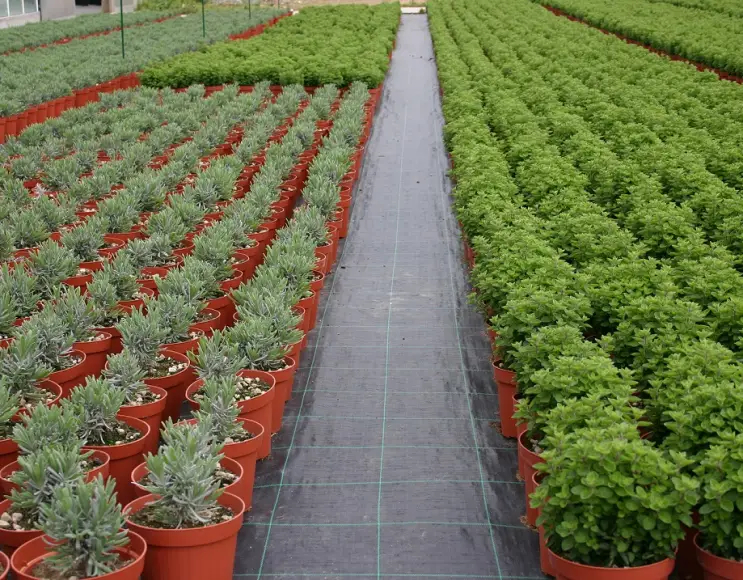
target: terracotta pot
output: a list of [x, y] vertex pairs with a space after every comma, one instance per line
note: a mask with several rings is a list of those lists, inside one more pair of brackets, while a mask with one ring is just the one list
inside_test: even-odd
[[498, 394], [499, 408], [501, 423], [501, 430], [504, 437], [515, 438], [517, 435], [516, 423], [513, 417], [514, 410], [513, 406], [514, 398], [517, 392], [517, 386], [515, 372], [500, 367], [496, 364], [493, 364], [494, 377], [498, 387]]
[[[46, 405], [50, 407], [56, 405], [62, 397], [62, 388], [55, 382], [49, 379], [44, 379], [37, 382], [38, 387], [54, 394], [55, 396], [53, 400]], [[22, 415], [27, 415], [28, 411], [24, 408], [22, 408], [12, 417], [12, 421], [20, 421]]]
[[[127, 527], [143, 537], [148, 548], [141, 580], [232, 580], [238, 534], [242, 526], [245, 504], [241, 499], [229, 493], [220, 495], [219, 503], [232, 510], [234, 516], [231, 520], [211, 526], [189, 529], [168, 530], [141, 526], [127, 518]], [[131, 502], [124, 510], [134, 514], [157, 497], [152, 495], [148, 495]]]
[[86, 357], [88, 375], [98, 377], [105, 366], [107, 356], [110, 352], [112, 340], [112, 335], [107, 332], [100, 332], [104, 337], [91, 341], [74, 342], [73, 349], [84, 353]]
[[[30, 575], [33, 568], [54, 552], [50, 545], [51, 539], [40, 534], [32, 540], [25, 544], [16, 551], [11, 558], [11, 567], [18, 580], [37, 580], [36, 576]], [[148, 549], [144, 539], [134, 532], [128, 530], [129, 544], [115, 550], [129, 563], [113, 572], [96, 577], [97, 579], [112, 580], [138, 580], [144, 567], [146, 554]]]
[[220, 312], [209, 308], [204, 308], [201, 313], [208, 317], [206, 320], [192, 324], [188, 329], [192, 332], [202, 332], [206, 337], [211, 337], [215, 329], [219, 328], [222, 321]]
[[[8, 556], [10, 556], [21, 546], [33, 539], [42, 536], [43, 532], [39, 530], [16, 531], [16, 530], [0, 528], [0, 544], [2, 547], [2, 552]], [[0, 515], [9, 511], [11, 507], [11, 500], [4, 500], [0, 502]]]
[[261, 244], [257, 243], [253, 246], [248, 248], [242, 248], [235, 251], [236, 258], [247, 260], [247, 264], [244, 265], [243, 274], [243, 282], [251, 279], [257, 267], [263, 260]]
[[666, 580], [673, 570], [675, 560], [665, 559], [656, 563], [644, 566], [619, 568], [608, 568], [589, 566], [572, 562], [561, 557], [549, 550], [549, 557], [557, 580]]
[[716, 556], [699, 545], [700, 538], [700, 534], [696, 534], [694, 541], [698, 560], [704, 572], [704, 580], [740, 580], [743, 576], [743, 562], [726, 559]]
[[162, 345], [163, 349], [175, 352], [182, 354], [186, 354], [192, 351], [198, 351], [198, 347], [200, 336], [183, 341], [174, 343], [167, 343]]
[[84, 383], [86, 378], [90, 373], [86, 354], [78, 350], [74, 349], [70, 351], [69, 356], [74, 356], [82, 359], [78, 363], [66, 369], [54, 372], [49, 375], [49, 379], [59, 385], [62, 390], [62, 398], [68, 397], [73, 388]]
[[0, 470], [6, 466], [16, 461], [19, 454], [19, 450], [18, 446], [12, 438], [8, 438], [0, 440]]
[[130, 480], [131, 471], [141, 460], [150, 430], [149, 424], [139, 419], [118, 414], [117, 416], [120, 420], [141, 433], [141, 437], [131, 442], [113, 446], [86, 445], [83, 449], [88, 450], [102, 450], [110, 456], [109, 473], [116, 483], [117, 500], [123, 505], [131, 501], [135, 495]]
[[258, 232], [253, 233], [248, 235], [249, 238], [255, 241], [260, 245], [260, 249], [258, 252], [259, 259], [257, 265], [261, 264], [263, 260], [262, 258], [265, 252], [265, 250], [272, 237], [273, 232], [265, 227], [260, 227]]
[[166, 406], [168, 393], [164, 389], [150, 385], [149, 390], [161, 397], [154, 402], [143, 405], [126, 405], [121, 407], [119, 411], [119, 415], [129, 417], [133, 417], [141, 420], [148, 424], [150, 430], [147, 436], [144, 448], [143, 453], [156, 453], [158, 448], [162, 418], [163, 413]]
[[[550, 576], [554, 576], [556, 575], [549, 557], [549, 550], [546, 544], [545, 534], [543, 526], [538, 526], [540, 557], [540, 567], [543, 574]], [[535, 490], [537, 489], [541, 481], [545, 476], [545, 474], [541, 472], [535, 472], [532, 478], [533, 485]], [[541, 514], [541, 508], [536, 508], [537, 514], [537, 519]]]
[[[685, 580], [701, 580], [707, 576], [700, 562], [696, 540], [698, 533], [699, 513], [693, 510], [692, 514], [693, 526], [689, 527], [682, 525], [682, 528], [685, 534], [684, 538], [679, 542], [676, 553], [674, 575], [678, 578]], [[641, 434], [643, 438], [648, 437], [651, 433]]]
[[184, 362], [188, 364], [186, 368], [172, 375], [157, 378], [153, 377], [144, 378], [144, 382], [148, 385], [164, 389], [168, 394], [165, 407], [163, 411], [162, 420], [164, 421], [170, 418], [174, 420], [178, 419], [180, 415], [181, 406], [185, 398], [186, 389], [194, 380], [195, 374], [190, 361], [186, 355], [179, 353], [162, 349], [161, 353], [179, 362]]
[[315, 255], [318, 257], [324, 257], [325, 259], [322, 270], [320, 270], [323, 275], [327, 275], [332, 268], [332, 259], [334, 248], [334, 243], [332, 239], [323, 246], [318, 246], [315, 251]]
[[[525, 483], [525, 489], [527, 510], [526, 513], [527, 521], [530, 526], [535, 526], [538, 515], [536, 509], [530, 507], [529, 497], [535, 490], [533, 477], [537, 472], [534, 466], [543, 461], [540, 455], [532, 451], [525, 445], [527, 434], [523, 433], [518, 440], [518, 449], [519, 467], [522, 478]], [[523, 465], [523, 472], [521, 470]]]
[[[273, 412], [276, 394], [276, 378], [271, 374], [266, 372], [243, 369], [236, 374], [240, 377], [257, 378], [271, 385], [270, 389], [261, 395], [246, 401], [241, 401], [237, 403], [239, 410], [239, 417], [248, 419], [260, 423], [266, 434], [271, 432]], [[201, 407], [199, 403], [193, 396], [202, 388], [204, 383], [203, 379], [198, 379], [187, 388], [186, 397], [194, 411]], [[263, 459], [269, 456], [271, 451], [271, 436], [265, 436], [258, 452], [258, 459]]]
[[147, 288], [153, 291], [156, 297], [158, 294], [156, 281], [156, 277], [164, 278], [168, 275], [169, 271], [167, 268], [161, 267], [144, 267], [141, 272], [144, 277], [138, 279], [137, 282], [142, 288]]
[[[4, 553], [0, 551], [0, 569], [2, 569], [2, 572], [0, 572], [0, 580], [4, 580], [7, 578], [10, 571], [10, 560], [8, 556]], [[0, 139], [0, 143], [2, 143], [2, 139]]]
[[[0, 489], [4, 496], [9, 495], [13, 489], [18, 489], [19, 486], [12, 482], [10, 478], [14, 473], [20, 469], [20, 463], [16, 460], [0, 469]], [[85, 480], [89, 482], [94, 480], [99, 474], [105, 479], [109, 474], [110, 458], [108, 454], [102, 451], [94, 451], [90, 457], [96, 459], [102, 464], [86, 472]]]
[[[219, 463], [223, 469], [237, 476], [237, 480], [231, 484], [223, 488], [223, 493], [230, 493], [234, 495], [238, 495], [240, 484], [240, 480], [243, 476], [243, 467], [236, 461], [225, 456]], [[131, 476], [137, 499], [138, 498], [146, 496], [149, 492], [139, 483], [149, 472], [144, 461], [133, 470]]]
[[282, 424], [284, 408], [286, 403], [291, 397], [292, 388], [297, 366], [296, 361], [290, 357], [286, 357], [287, 368], [269, 373], [275, 378], [277, 394], [272, 409], [273, 412], [271, 433], [278, 433]]
[[104, 241], [108, 244], [113, 244], [115, 245], [105, 248], [98, 250], [98, 254], [105, 258], [114, 256], [120, 249], [129, 242], [112, 234], [105, 234], [104, 237]]

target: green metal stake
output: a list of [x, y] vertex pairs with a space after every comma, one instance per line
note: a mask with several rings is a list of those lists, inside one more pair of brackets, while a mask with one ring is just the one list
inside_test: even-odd
[[251, 5], [252, 4], [251, 0], [248, 0], [249, 18], [249, 20], [252, 20]]
[[202, 26], [204, 39], [206, 37], [206, 33], [205, 14], [205, 0], [202, 0]]
[[122, 58], [125, 58], [125, 54], [124, 21], [123, 0], [120, 0], [120, 20], [121, 36]]

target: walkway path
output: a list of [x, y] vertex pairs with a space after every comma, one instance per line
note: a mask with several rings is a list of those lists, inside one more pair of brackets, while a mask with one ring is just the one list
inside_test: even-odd
[[490, 424], [498, 412], [483, 321], [467, 303], [468, 287], [460, 253], [459, 233], [451, 211], [436, 70], [426, 16], [405, 15], [357, 190], [350, 231], [334, 274], [326, 283], [320, 311], [322, 316], [305, 349], [282, 431], [274, 440], [273, 457], [259, 465], [253, 508], [240, 535], [235, 578], [324, 578], [335, 580], [358, 578], [539, 578], [537, 535], [519, 522], [524, 510], [524, 486], [516, 480], [517, 460], [513, 442], [504, 440]]

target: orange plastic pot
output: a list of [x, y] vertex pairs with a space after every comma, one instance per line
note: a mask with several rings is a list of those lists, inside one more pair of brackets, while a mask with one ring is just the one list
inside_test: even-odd
[[131, 471], [141, 460], [150, 430], [149, 424], [139, 419], [118, 414], [117, 416], [120, 420], [141, 433], [141, 437], [134, 441], [114, 446], [105, 446], [87, 445], [82, 449], [103, 451], [110, 456], [109, 475], [115, 480], [118, 502], [124, 505], [134, 499], [134, 492], [130, 480]]
[[[541, 571], [548, 576], [556, 576], [549, 557], [549, 550], [546, 544], [545, 534], [543, 526], [538, 526], [539, 540], [540, 562]], [[535, 490], [537, 489], [545, 475], [543, 472], [536, 472], [532, 479], [533, 485]], [[541, 515], [541, 508], [536, 508], [537, 516]]]
[[315, 305], [314, 298], [317, 294], [314, 292], [312, 292], [311, 296], [304, 298], [296, 303], [294, 307], [302, 308], [305, 310], [305, 314], [303, 322], [303, 326], [301, 329], [306, 335], [310, 332], [312, 325], [312, 321], [311, 316]]
[[[8, 556], [4, 553], [0, 551], [0, 568], [3, 570], [0, 573], [0, 580], [4, 580], [7, 578], [10, 571], [10, 560]], [[2, 141], [0, 139], [0, 144]]]
[[[241, 401], [237, 403], [239, 410], [239, 417], [248, 419], [260, 423], [266, 433], [271, 433], [273, 413], [273, 407], [276, 395], [276, 378], [270, 373], [261, 371], [244, 369], [237, 373], [238, 377], [257, 378], [271, 385], [270, 389], [261, 395], [245, 401]], [[193, 396], [203, 387], [204, 380], [198, 379], [187, 388], [186, 397], [194, 411], [201, 407], [199, 403]], [[269, 456], [271, 451], [271, 437], [265, 436], [258, 453], [258, 459], [263, 459]]]
[[[2, 552], [8, 556], [10, 556], [21, 546], [33, 539], [43, 535], [42, 530], [36, 530], [18, 531], [11, 529], [0, 528], [0, 544], [2, 547]], [[10, 511], [11, 507], [11, 500], [4, 500], [0, 502], [0, 515]]]
[[265, 252], [265, 250], [272, 237], [273, 232], [265, 227], [260, 227], [258, 232], [253, 233], [248, 235], [249, 238], [255, 241], [260, 245], [260, 249], [257, 255], [261, 257], [259, 260], [257, 265], [259, 265], [263, 262], [262, 258]]
[[183, 354], [163, 349], [160, 353], [179, 362], [185, 362], [188, 366], [175, 374], [164, 377], [149, 377], [144, 379], [144, 382], [150, 386], [158, 387], [167, 391], [167, 397], [165, 407], [163, 411], [162, 420], [164, 421], [170, 418], [174, 420], [179, 419], [181, 406], [185, 398], [186, 389], [193, 381], [195, 377], [195, 373], [187, 356]]
[[291, 397], [292, 388], [297, 366], [296, 361], [290, 357], [285, 357], [287, 368], [281, 370], [268, 372], [276, 379], [276, 398], [272, 409], [273, 413], [271, 433], [278, 433], [282, 424], [284, 408], [286, 403]]
[[167, 268], [161, 267], [146, 267], [142, 269], [142, 274], [148, 277], [138, 279], [137, 282], [142, 288], [147, 288], [153, 291], [157, 296], [158, 292], [156, 282], [156, 277], [164, 278], [168, 275], [169, 271]]
[[78, 350], [74, 349], [70, 351], [69, 356], [74, 356], [82, 359], [78, 363], [66, 369], [54, 372], [49, 375], [49, 379], [59, 385], [62, 390], [62, 398], [68, 397], [74, 387], [81, 385], [85, 382], [85, 377], [90, 373], [86, 354]]
[[517, 393], [517, 385], [515, 372], [499, 367], [497, 364], [493, 364], [494, 377], [498, 388], [498, 394], [499, 408], [501, 423], [501, 430], [504, 437], [513, 438], [517, 436], [516, 420], [513, 418], [514, 408], [514, 398]]
[[[109, 476], [110, 458], [108, 454], [102, 451], [93, 451], [90, 457], [96, 459], [102, 464], [90, 470], [85, 475], [85, 480], [89, 482], [94, 480], [100, 474], [104, 479]], [[9, 495], [13, 489], [18, 489], [19, 486], [10, 480], [13, 474], [20, 469], [20, 463], [16, 460], [0, 469], [0, 489], [4, 495]]]
[[262, 250], [260, 244], [258, 243], [248, 248], [242, 248], [235, 251], [235, 256], [242, 260], [247, 260], [247, 263], [244, 268], [243, 273], [243, 282], [251, 279], [257, 267], [262, 260]]
[[100, 332], [105, 336], [92, 341], [82, 341], [73, 343], [73, 349], [84, 353], [86, 357], [88, 375], [98, 377], [105, 366], [108, 353], [110, 352], [112, 340], [112, 335], [107, 332]]
[[694, 543], [697, 555], [697, 559], [703, 570], [705, 580], [740, 580], [743, 576], [743, 562], [726, 559], [716, 556], [699, 545], [700, 535], [698, 532], [694, 539]]
[[635, 567], [615, 568], [606, 568], [583, 565], [564, 559], [548, 549], [549, 558], [557, 580], [666, 580], [673, 570], [674, 560], [669, 558], [653, 564]]
[[198, 351], [199, 336], [188, 340], [174, 343], [167, 343], [161, 346], [163, 349], [182, 354], [186, 354], [192, 351]]
[[16, 461], [19, 454], [19, 448], [13, 439], [7, 438], [0, 440], [0, 470], [6, 466]]
[[147, 423], [150, 428], [146, 441], [143, 453], [156, 453], [158, 448], [159, 439], [163, 413], [166, 406], [168, 393], [164, 389], [157, 387], [149, 386], [149, 390], [159, 396], [160, 398], [154, 402], [143, 405], [132, 405], [122, 406], [119, 411], [119, 415], [139, 419]]
[[192, 332], [202, 332], [206, 337], [211, 337], [214, 330], [220, 327], [221, 321], [221, 314], [219, 311], [208, 308], [204, 308], [201, 313], [208, 317], [206, 320], [192, 324], [188, 329]]
[[[34, 568], [53, 553], [53, 541], [46, 536], [39, 535], [19, 548], [10, 559], [10, 566], [18, 580], [39, 580], [31, 574]], [[143, 570], [148, 549], [144, 539], [129, 529], [128, 534], [129, 542], [126, 546], [116, 549], [122, 560], [127, 560], [127, 564], [113, 572], [95, 577], [104, 580], [138, 580]]]
[[[127, 526], [145, 540], [148, 547], [141, 580], [232, 580], [238, 535], [242, 525], [245, 504], [239, 497], [225, 492], [217, 501], [232, 511], [234, 517], [228, 521], [206, 527], [187, 529], [159, 529], [141, 526], [127, 518]], [[128, 513], [135, 513], [157, 498], [151, 494], [130, 502], [125, 509]]]
[[518, 451], [519, 471], [525, 483], [525, 488], [527, 512], [526, 513], [527, 521], [530, 526], [535, 526], [538, 515], [537, 510], [531, 507], [529, 499], [531, 494], [535, 491], [534, 482], [534, 476], [537, 472], [535, 466], [543, 461], [540, 455], [532, 451], [525, 445], [527, 434], [523, 433], [518, 440]]
[[5, 141], [6, 129], [7, 117], [0, 117], [0, 144], [4, 143]]
[[[243, 467], [236, 461], [227, 457], [223, 457], [219, 462], [221, 467], [225, 470], [237, 476], [237, 479], [231, 484], [223, 488], [223, 493], [230, 493], [234, 495], [238, 495], [240, 486], [240, 480], [243, 476]], [[136, 498], [144, 497], [150, 493], [139, 483], [149, 472], [144, 461], [133, 470], [131, 476], [133, 485], [135, 489]]]

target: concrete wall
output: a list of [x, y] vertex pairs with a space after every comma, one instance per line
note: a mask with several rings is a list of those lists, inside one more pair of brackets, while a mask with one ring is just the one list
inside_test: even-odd
[[75, 16], [75, 0], [40, 0], [39, 5], [42, 16], [42, 20], [52, 20], [56, 19], [69, 18]]
[[39, 13], [32, 14], [20, 15], [15, 16], [7, 17], [0, 18], [0, 29], [11, 27], [24, 25], [24, 24], [37, 22], [40, 20]]
[[[120, 6], [120, 0], [102, 0], [102, 11], [109, 13], [118, 13]], [[123, 0], [123, 6], [124, 12], [130, 12], [136, 9], [137, 4], [137, 0]]]

